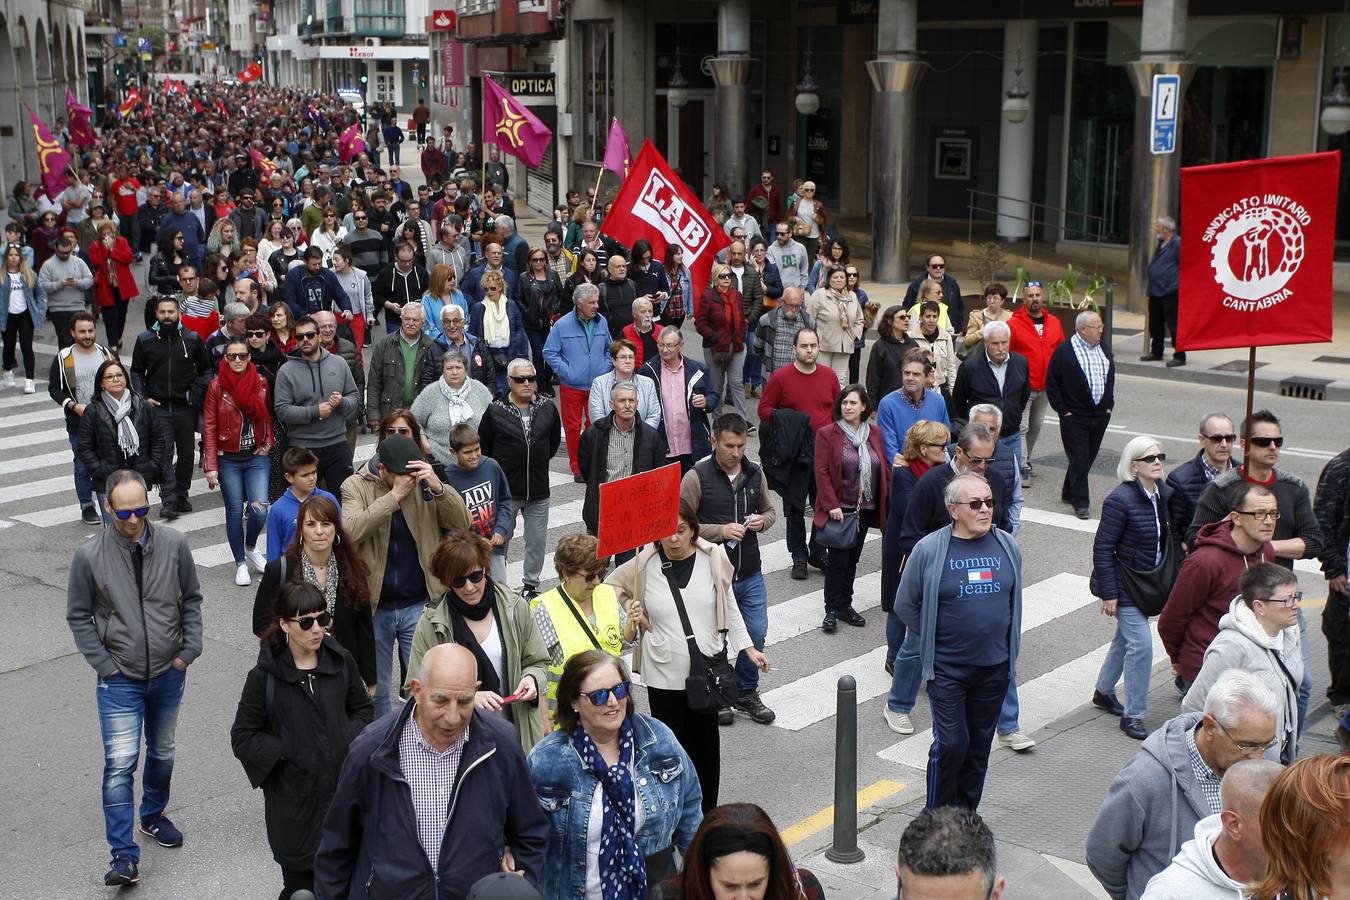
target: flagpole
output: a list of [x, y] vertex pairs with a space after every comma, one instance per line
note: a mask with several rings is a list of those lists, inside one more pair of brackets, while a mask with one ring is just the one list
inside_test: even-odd
[[594, 219], [596, 212], [596, 207], [599, 203], [600, 200], [599, 189], [605, 169], [602, 165], [599, 171], [595, 188], [595, 203], [592, 204], [590, 212], [593, 219]]

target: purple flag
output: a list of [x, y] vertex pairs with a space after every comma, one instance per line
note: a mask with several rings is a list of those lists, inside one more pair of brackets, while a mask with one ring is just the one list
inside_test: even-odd
[[482, 78], [483, 90], [483, 140], [492, 142], [502, 151], [520, 159], [532, 168], [537, 167], [552, 137], [552, 131], [529, 110], [488, 76]]
[[340, 162], [345, 163], [354, 158], [366, 149], [366, 144], [360, 136], [360, 128], [359, 124], [354, 123], [340, 134], [338, 144]]
[[80, 147], [85, 148], [97, 146], [99, 141], [91, 123], [93, 113], [90, 108], [79, 103], [72, 91], [68, 87], [66, 96], [69, 128], [72, 140]]
[[630, 147], [627, 135], [616, 117], [612, 121], [607, 140], [603, 163], [603, 168], [612, 172], [621, 178], [626, 178], [632, 163]]
[[28, 105], [23, 104], [29, 115], [38, 152], [38, 160], [47, 196], [54, 200], [68, 186], [69, 182], [66, 172], [71, 163], [71, 157]]

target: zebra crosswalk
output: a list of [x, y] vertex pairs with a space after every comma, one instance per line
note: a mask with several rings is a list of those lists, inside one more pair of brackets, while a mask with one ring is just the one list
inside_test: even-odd
[[[824, 593], [818, 572], [801, 582], [788, 577], [792, 561], [781, 522], [760, 539], [762, 567], [769, 593], [767, 651], [774, 668], [762, 678], [762, 700], [777, 712], [777, 720], [762, 734], [783, 737], [833, 729], [835, 685], [840, 675], [852, 675], [856, 681], [860, 728], [869, 730], [868, 752], [884, 763], [923, 769], [930, 738], [924, 731], [891, 744], [894, 735], [884, 729], [879, 715], [892, 679], [884, 672], [884, 614], [880, 613], [880, 533], [869, 531], [855, 586], [855, 609], [869, 617], [868, 627], [831, 636], [820, 632]], [[24, 530], [42, 530], [44, 545], [77, 544], [97, 527], [82, 524], [71, 477], [71, 457], [60, 409], [43, 394], [28, 397], [17, 389], [0, 391], [0, 527], [8, 536]], [[1019, 686], [1022, 729], [1029, 733], [1052, 723], [1086, 701], [1106, 647], [1097, 635], [1086, 640], [1039, 641], [1037, 665], [1023, 667], [1036, 674]], [[187, 535], [207, 597], [251, 597], [251, 588], [235, 587], [228, 566], [234, 562], [226, 540], [219, 491], [209, 491], [199, 474], [189, 490], [195, 511], [163, 524]], [[1024, 589], [1023, 640], [1053, 629], [1094, 603], [1084, 572], [1047, 571], [1044, 562]], [[554, 584], [552, 549], [559, 537], [580, 529], [585, 487], [574, 483], [563, 452], [552, 461], [550, 517], [542, 586]], [[1046, 529], [1067, 546], [1088, 547], [1095, 525], [1057, 511], [1026, 508], [1022, 518], [1025, 529]], [[518, 530], [508, 556], [508, 583], [518, 587], [523, 575], [523, 538]], [[374, 452], [374, 436], [360, 437], [355, 458], [360, 465]], [[927, 714], [923, 699], [914, 714], [921, 730]]]

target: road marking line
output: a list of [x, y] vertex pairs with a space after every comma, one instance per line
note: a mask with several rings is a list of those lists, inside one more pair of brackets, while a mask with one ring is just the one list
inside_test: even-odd
[[[812, 837], [833, 824], [834, 806], [830, 805], [779, 832], [785, 844], [790, 847]], [[861, 810], [887, 799], [901, 792], [907, 785], [903, 783], [882, 779], [858, 791], [857, 796], [857, 808]]]
[[[1024, 733], [1031, 734], [1088, 702], [1100, 666], [1110, 647], [1107, 643], [1044, 674], [1018, 686], [1019, 724]], [[932, 739], [931, 731], [914, 735], [878, 752], [877, 756], [925, 772]], [[1156, 620], [1150, 626], [1155, 667], [1167, 661], [1167, 655], [1157, 634]]]
[[[889, 692], [893, 677], [886, 673], [883, 666], [887, 648], [884, 644], [875, 649], [804, 676], [762, 694], [763, 703], [779, 712], [772, 726], [788, 730], [799, 731], [836, 714], [836, 707], [827, 699], [834, 696], [837, 680], [843, 675], [853, 675], [857, 684], [856, 698], [859, 705]], [[1024, 588], [1021, 632], [1025, 634], [1038, 627], [1095, 602], [1088, 587], [1088, 579], [1080, 575], [1063, 572]]]
[[1042, 852], [1042, 857], [1081, 888], [1094, 900], [1110, 900], [1110, 896], [1101, 887], [1086, 865], [1057, 857]]

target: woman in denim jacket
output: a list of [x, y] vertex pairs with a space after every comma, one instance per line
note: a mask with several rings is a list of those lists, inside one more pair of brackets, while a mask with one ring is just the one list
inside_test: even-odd
[[557, 691], [558, 729], [537, 744], [528, 757], [532, 779], [550, 828], [542, 887], [546, 900], [641, 900], [647, 896], [649, 872], [652, 886], [675, 873], [672, 849], [684, 854], [702, 819], [702, 793], [691, 761], [667, 726], [635, 711], [629, 674], [623, 662], [600, 650], [588, 650], [567, 660]]

